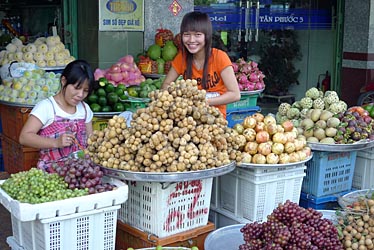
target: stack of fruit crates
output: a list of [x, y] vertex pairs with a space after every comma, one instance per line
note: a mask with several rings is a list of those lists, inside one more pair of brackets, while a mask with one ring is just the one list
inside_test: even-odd
[[356, 161], [357, 151], [345, 152], [335, 152], [313, 151], [313, 158], [307, 164], [306, 176], [304, 179], [302, 186], [302, 192], [300, 198], [300, 205], [306, 207], [310, 207], [323, 210], [339, 207], [337, 202], [340, 195], [352, 190], [353, 177]]
[[357, 154], [356, 162], [354, 172], [352, 184], [353, 189], [361, 190], [362, 189], [373, 189], [374, 187], [374, 147], [371, 147], [371, 148], [363, 150], [358, 151]]
[[210, 211], [209, 220], [215, 223], [218, 228], [234, 224], [243, 224], [256, 221], [261, 222], [266, 221], [267, 215], [271, 213], [279, 204], [289, 200], [298, 203], [300, 195], [302, 182], [305, 175], [305, 163], [301, 163], [286, 167], [277, 167], [273, 165], [269, 165], [269, 167], [262, 167], [246, 168], [238, 167], [230, 173], [215, 178], [213, 187]]
[[2, 153], [2, 157], [4, 164], [4, 170], [9, 173], [15, 173], [28, 170], [32, 167], [36, 166], [39, 156], [39, 150], [34, 148], [26, 147], [23, 146], [18, 142], [20, 133], [24, 124], [27, 121], [31, 108], [23, 107], [12, 106], [8, 105], [0, 104], [0, 109], [2, 130], [1, 135]]
[[[198, 180], [175, 182], [161, 182], [128, 181], [129, 191], [129, 196], [128, 201], [121, 206], [118, 214], [117, 249], [138, 248], [148, 247], [160, 245], [189, 247], [196, 246], [202, 249], [205, 237], [215, 228], [214, 224], [208, 222], [208, 218], [213, 178], [207, 178]], [[153, 239], [148, 238], [151, 234]]]
[[37, 204], [21, 203], [13, 199], [0, 188], [0, 202], [11, 214], [12, 228], [13, 236], [8, 237], [7, 241], [12, 249], [47, 250], [67, 249], [72, 250], [84, 249], [91, 250], [97, 249], [108, 250], [115, 250], [117, 215], [119, 207], [128, 199], [128, 186], [124, 183], [116, 179], [106, 179], [104, 180], [118, 187], [114, 190], [105, 192], [62, 200]]
[[257, 106], [257, 100], [259, 96], [259, 94], [251, 94], [247, 92], [241, 92], [241, 99], [238, 101], [233, 103], [227, 104], [226, 110], [227, 116], [226, 118], [228, 122], [228, 126], [231, 127], [238, 123], [241, 123], [244, 119], [246, 117], [260, 111], [260, 108], [261, 107]]

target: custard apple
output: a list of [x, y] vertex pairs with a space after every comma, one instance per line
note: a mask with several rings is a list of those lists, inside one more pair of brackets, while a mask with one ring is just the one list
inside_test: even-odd
[[284, 102], [285, 103], [281, 103], [278, 108], [278, 112], [281, 114], [279, 115], [286, 116], [288, 111], [291, 107], [292, 106], [288, 103]]
[[335, 114], [346, 111], [347, 109], [347, 104], [343, 101], [340, 101], [333, 103], [329, 106], [329, 110], [333, 113]]
[[336, 92], [337, 91], [327, 90], [324, 95], [324, 97], [326, 97], [332, 94], [333, 95], [339, 96], [338, 95]]
[[300, 101], [295, 101], [291, 106], [291, 107], [296, 108], [300, 110], [302, 109], [302, 107]]
[[300, 116], [301, 118], [305, 118], [307, 114], [307, 112], [311, 109], [302, 109], [300, 112]]
[[323, 98], [324, 96], [324, 92], [321, 90], [319, 90], [319, 98]]
[[300, 100], [300, 104], [303, 110], [304, 109], [309, 109], [313, 107], [313, 102], [312, 98], [308, 97], [305, 97]]
[[292, 119], [291, 122], [292, 122], [294, 127], [300, 127], [300, 120], [296, 119]]
[[326, 96], [326, 94], [323, 100], [325, 100], [323, 101], [331, 105], [333, 103], [337, 103], [339, 100], [339, 98], [337, 94], [336, 95], [336, 91], [335, 94], [331, 93]]
[[289, 120], [287, 116], [288, 115], [281, 115], [280, 112], [277, 112], [275, 117], [277, 122], [277, 124], [281, 124], [285, 121]]
[[299, 109], [297, 108], [293, 108], [293, 107], [289, 109], [287, 113], [287, 118], [290, 119], [298, 118], [300, 113]]
[[305, 97], [308, 97], [314, 99], [312, 100], [319, 98], [319, 90], [315, 87], [311, 87], [313, 88], [308, 89], [305, 94]]
[[325, 106], [325, 104], [322, 98], [318, 98], [314, 100], [313, 103], [313, 108], [316, 109], [321, 109], [323, 110]]

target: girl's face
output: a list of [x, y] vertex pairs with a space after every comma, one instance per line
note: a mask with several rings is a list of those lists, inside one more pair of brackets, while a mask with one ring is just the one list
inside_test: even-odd
[[201, 32], [190, 31], [188, 32], [184, 32], [182, 36], [183, 43], [184, 45], [191, 54], [195, 54], [201, 51], [204, 51], [205, 43], [205, 34]]
[[65, 100], [69, 105], [74, 106], [78, 105], [81, 102], [87, 97], [89, 90], [89, 85], [87, 80], [86, 80], [79, 86], [78, 87], [78, 83], [74, 84], [71, 84], [67, 85], [65, 91], [64, 96]]

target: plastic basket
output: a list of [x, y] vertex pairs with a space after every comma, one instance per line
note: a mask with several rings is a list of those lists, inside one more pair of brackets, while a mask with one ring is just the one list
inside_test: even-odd
[[108, 128], [108, 120], [110, 119], [106, 118], [103, 118], [93, 117], [92, 122], [92, 126], [94, 130], [96, 130], [103, 131], [107, 126]]
[[329, 152], [315, 151], [311, 160], [306, 163], [307, 167], [306, 176], [304, 179], [302, 187], [302, 191], [313, 195], [317, 197], [348, 191], [352, 189], [352, 183], [356, 159], [357, 151], [349, 152]]
[[302, 207], [307, 208], [312, 208], [318, 210], [328, 210], [340, 208], [340, 206], [338, 202], [338, 198], [342, 196], [351, 191], [346, 191], [340, 193], [329, 195], [318, 197], [317, 197], [313, 195], [302, 192], [301, 193], [299, 205]]
[[238, 221], [246, 220], [253, 221], [265, 221], [267, 217], [279, 204], [289, 200], [298, 203], [300, 196], [302, 182], [305, 175], [305, 165], [302, 164], [281, 170], [274, 168], [259, 168], [255, 169], [237, 168], [230, 173], [217, 177], [218, 185], [218, 190], [214, 191], [219, 195], [216, 198], [216, 207], [232, 215], [233, 218], [238, 218]]
[[144, 108], [148, 106], [149, 100], [148, 98], [144, 98], [145, 99], [143, 100], [140, 100], [143, 99], [143, 98], [133, 98], [125, 100], [121, 101], [125, 104], [126, 111], [137, 112], [135, 111], [141, 108]]
[[36, 167], [39, 157], [39, 150], [37, 149], [22, 146], [21, 144], [4, 135], [0, 136], [1, 140], [2, 148], [2, 154], [4, 165], [4, 170], [9, 173], [15, 173], [28, 170], [33, 167]]
[[14, 237], [12, 236], [8, 236], [10, 237], [7, 237], [6, 241], [9, 246], [11, 250], [23, 250], [26, 248], [24, 248], [18, 244]]
[[238, 123], [242, 123], [246, 117], [251, 115], [257, 112], [260, 112], [260, 107], [258, 106], [254, 106], [245, 110], [235, 111], [230, 111], [232, 112], [225, 111], [227, 112], [227, 116], [226, 118], [228, 122], [228, 127], [232, 127], [236, 124]]
[[[10, 197], [4, 190], [0, 188], [0, 202], [12, 215], [16, 219], [22, 222], [27, 222], [37, 220], [53, 218], [55, 219], [61, 216], [69, 215], [117, 205], [124, 203], [128, 197], [128, 186], [120, 180], [111, 178], [104, 177], [103, 181], [108, 182], [117, 186], [117, 188], [110, 191], [88, 195], [62, 200], [37, 204], [22, 203]], [[0, 184], [4, 182], [6, 180], [1, 180]]]
[[129, 190], [129, 197], [127, 202], [123, 204], [118, 216], [121, 221], [148, 233], [154, 234], [159, 237], [164, 237], [199, 227], [207, 224], [211, 194], [212, 184], [212, 177], [206, 179], [174, 183], [142, 182], [128, 182]]
[[231, 212], [226, 211], [218, 208], [210, 208], [209, 215], [209, 221], [213, 222], [216, 226], [216, 228], [219, 228], [231, 225], [238, 224], [242, 224], [251, 223], [251, 221], [247, 219], [237, 217]]
[[352, 184], [353, 189], [369, 189], [374, 188], [374, 147], [365, 150], [361, 150], [357, 152], [356, 162], [354, 172]]
[[80, 213], [76, 213], [68, 215], [55, 217], [47, 219], [37, 220], [26, 222], [22, 222], [11, 215], [12, 223], [13, 235], [16, 242], [21, 246], [28, 250], [59, 250], [64, 249], [75, 250], [79, 250], [83, 249], [92, 250], [100, 249], [105, 250], [114, 250], [115, 246], [117, 215], [117, 210], [121, 207], [118, 205], [100, 209], [96, 209]]
[[241, 97], [239, 101], [227, 104], [227, 108], [226, 106], [227, 113], [235, 111], [242, 111], [250, 109], [252, 107], [257, 105], [257, 100], [259, 96], [259, 94], [254, 94], [250, 95], [241, 93]]
[[127, 248], [131, 247], [135, 249], [153, 249], [157, 246], [163, 246], [163, 249], [173, 249], [177, 250], [182, 249], [189, 249], [194, 246], [198, 247], [200, 249], [204, 249], [204, 242], [208, 234], [215, 229], [215, 225], [210, 222], [206, 225], [202, 226], [169, 236], [160, 238], [130, 226], [130, 225], [118, 221], [117, 225], [117, 229], [116, 250], [127, 250]]

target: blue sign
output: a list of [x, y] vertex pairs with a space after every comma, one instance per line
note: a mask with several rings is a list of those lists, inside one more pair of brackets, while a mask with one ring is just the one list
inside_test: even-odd
[[241, 29], [256, 29], [257, 27], [262, 30], [277, 29], [292, 29], [296, 30], [317, 29], [331, 29], [332, 25], [332, 15], [331, 10], [323, 9], [283, 9], [260, 8], [257, 16], [255, 7], [248, 9], [243, 7], [227, 6], [220, 7], [216, 4], [215, 6], [203, 7], [195, 6], [195, 10], [207, 13], [210, 16], [214, 29], [224, 30]]

